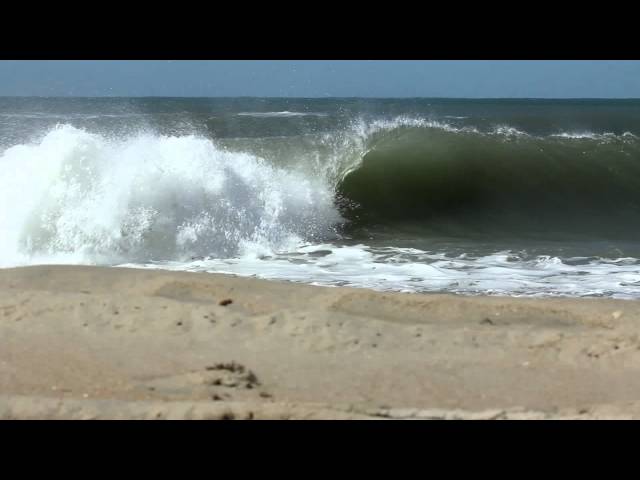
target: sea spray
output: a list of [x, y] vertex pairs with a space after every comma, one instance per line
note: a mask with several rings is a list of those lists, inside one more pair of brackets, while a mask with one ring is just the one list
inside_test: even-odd
[[341, 220], [333, 205], [333, 191], [319, 178], [307, 178], [268, 164], [260, 158], [247, 153], [221, 150], [210, 140], [193, 136], [169, 137], [147, 134], [114, 140], [63, 124], [50, 132], [37, 144], [12, 146], [0, 156], [0, 201], [4, 207], [0, 217], [2, 262], [9, 265], [18, 258], [50, 256], [53, 262], [58, 253], [77, 262], [116, 263], [124, 261], [182, 260], [197, 256], [230, 257], [245, 253], [253, 244], [268, 250], [288, 249], [302, 241], [331, 235], [332, 227]]

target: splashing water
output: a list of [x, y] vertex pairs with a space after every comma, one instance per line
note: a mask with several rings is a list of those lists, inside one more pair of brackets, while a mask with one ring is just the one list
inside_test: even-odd
[[331, 234], [331, 227], [341, 219], [333, 205], [333, 192], [321, 179], [308, 178], [277, 168], [250, 154], [221, 150], [210, 140], [193, 136], [169, 137], [144, 134], [121, 140], [113, 140], [68, 126], [61, 126], [48, 133], [38, 144], [11, 146], [0, 158], [1, 177], [0, 200], [4, 206], [0, 218], [2, 263], [15, 265], [17, 256], [25, 262], [62, 260], [78, 263], [116, 263], [124, 261], [181, 260], [204, 255], [226, 257], [245, 254], [255, 248], [270, 251], [290, 248], [305, 239]]

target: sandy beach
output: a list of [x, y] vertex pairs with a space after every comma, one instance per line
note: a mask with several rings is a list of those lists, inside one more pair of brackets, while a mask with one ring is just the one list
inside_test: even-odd
[[183, 273], [103, 267], [43, 266], [0, 270], [0, 418], [5, 419], [174, 419], [453, 419], [640, 418], [640, 302], [602, 299], [538, 299], [385, 293], [349, 288], [332, 288], [201, 273]]

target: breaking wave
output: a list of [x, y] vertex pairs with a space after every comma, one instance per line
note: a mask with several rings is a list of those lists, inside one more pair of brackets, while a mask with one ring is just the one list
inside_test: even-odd
[[10, 146], [0, 153], [0, 265], [61, 262], [111, 264], [162, 261], [190, 261], [194, 258], [227, 258], [292, 251], [306, 244], [329, 242], [355, 227], [411, 221], [432, 228], [445, 227], [462, 236], [476, 230], [492, 231], [502, 228], [511, 232], [552, 229], [616, 235], [636, 235], [640, 229], [640, 142], [633, 134], [560, 133], [544, 137], [530, 135], [509, 126], [496, 126], [486, 130], [419, 118], [399, 117], [390, 120], [356, 121], [339, 131], [282, 139], [283, 143], [267, 149], [253, 138], [224, 142], [197, 135], [171, 136], [145, 132], [116, 138], [68, 125], [58, 125], [37, 141]]
[[279, 168], [250, 153], [226, 151], [207, 139], [194, 136], [172, 137], [142, 134], [123, 139], [111, 139], [63, 124], [48, 133], [39, 143], [9, 147], [0, 155], [0, 202], [3, 206], [0, 216], [0, 262], [5, 265], [44, 261], [114, 263], [125, 261], [182, 260], [197, 256], [227, 257], [246, 254], [251, 251], [287, 249], [305, 239], [328, 234], [340, 218], [333, 205], [333, 191], [322, 180]]

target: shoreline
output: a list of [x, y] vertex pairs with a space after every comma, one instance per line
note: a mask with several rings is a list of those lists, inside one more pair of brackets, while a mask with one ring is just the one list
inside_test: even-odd
[[640, 301], [591, 298], [530, 298], [382, 292], [345, 287], [325, 287], [220, 274], [86, 266], [36, 266], [0, 270], [0, 418], [503, 418], [640, 418]]

